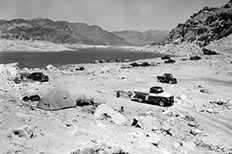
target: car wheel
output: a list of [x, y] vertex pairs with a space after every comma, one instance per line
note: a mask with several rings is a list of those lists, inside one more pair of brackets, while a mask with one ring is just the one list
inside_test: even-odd
[[143, 102], [143, 99], [142, 98], [138, 98], [138, 102], [141, 103]]
[[158, 103], [159, 103], [159, 106], [164, 107], [165, 105], [165, 101], [161, 99]]

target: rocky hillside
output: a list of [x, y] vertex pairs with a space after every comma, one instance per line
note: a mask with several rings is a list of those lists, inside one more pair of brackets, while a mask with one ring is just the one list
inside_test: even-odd
[[221, 52], [226, 53], [230, 53], [231, 55], [232, 51], [232, 34], [228, 36], [219, 40], [215, 40], [211, 42], [210, 43], [207, 47], [207, 48], [220, 53]]
[[9, 39], [32, 40], [44, 40], [59, 44], [67, 43], [71, 44], [78, 43], [82, 44], [105, 45], [130, 45], [132, 44], [119, 37], [109, 32], [104, 30], [100, 27], [95, 25], [90, 26], [86, 24], [82, 23], [72, 23], [64, 21], [58, 21], [56, 22], [49, 19], [43, 19], [40, 18], [36, 19], [28, 20], [20, 19], [16, 19], [8, 21], [4, 20], [0, 20], [0, 34], [2, 38]]
[[227, 36], [231, 34], [232, 32], [232, 0], [229, 1], [229, 2], [220, 8], [216, 8], [216, 7], [212, 8], [206, 7], [201, 10], [197, 13], [193, 14], [185, 23], [181, 23], [169, 33], [169, 35], [166, 40], [166, 43], [174, 42], [178, 42], [189, 41], [191, 42], [196, 40], [200, 42], [201, 45], [206, 45], [213, 40], [217, 40]]
[[131, 44], [140, 45], [144, 45], [153, 44], [155, 45], [160, 43], [164, 41], [165, 39], [165, 37], [167, 37], [169, 32], [167, 31], [151, 30], [143, 32], [128, 30], [124, 30], [126, 31], [116, 31], [112, 33], [114, 34], [122, 38], [123, 38], [127, 41], [133, 43]]

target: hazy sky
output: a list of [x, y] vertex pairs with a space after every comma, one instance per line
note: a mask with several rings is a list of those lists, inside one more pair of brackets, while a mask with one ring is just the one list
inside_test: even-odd
[[120, 30], [136, 30], [143, 31], [151, 29], [170, 30], [175, 27], [178, 23], [186, 21], [192, 14], [197, 12], [201, 9], [206, 6], [212, 6], [219, 7], [223, 5], [230, 0], [0, 0], [0, 19], [4, 19], [8, 20], [16, 18], [21, 18], [28, 19], [41, 17], [44, 18], [48, 18], [56, 21], [59, 20], [66, 20], [72, 22], [81, 22], [86, 23], [90, 25], [98, 25], [105, 29], [109, 31]]

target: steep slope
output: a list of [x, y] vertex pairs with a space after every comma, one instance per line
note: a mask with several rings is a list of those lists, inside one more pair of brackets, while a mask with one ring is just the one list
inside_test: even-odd
[[8, 39], [15, 38], [13, 39], [30, 40], [28, 39], [37, 40], [44, 40], [59, 44], [67, 43], [72, 44], [80, 43], [81, 44], [105, 45], [130, 45], [132, 44], [119, 37], [109, 32], [104, 30], [98, 26], [94, 25], [92, 26], [82, 23], [72, 23], [64, 21], [59, 21], [55, 22], [49, 19], [36, 18], [38, 19], [27, 20], [21, 19], [16, 19], [8, 21], [4, 20], [0, 20], [0, 31], [1, 37]]
[[206, 7], [201, 10], [197, 13], [192, 15], [185, 23], [181, 23], [169, 33], [169, 35], [166, 40], [166, 43], [174, 42], [178, 42], [189, 41], [191, 42], [196, 40], [200, 42], [200, 44], [204, 46], [208, 44], [213, 40], [217, 40], [227, 36], [231, 34], [232, 32], [232, 0], [230, 0], [228, 3], [220, 8], [212, 8]]
[[230, 34], [230, 35], [219, 40], [215, 40], [209, 43], [211, 44], [207, 45], [207, 48], [220, 53], [220, 52], [223, 53], [230, 53], [231, 55], [232, 51], [232, 34]]
[[167, 37], [169, 32], [167, 31], [151, 30], [143, 32], [127, 30], [123, 31], [119, 31], [111, 32], [114, 34], [120, 37], [125, 39], [127, 41], [132, 43], [136, 45], [144, 45], [153, 44], [155, 45], [160, 43], [164, 41], [165, 39], [165, 37]]

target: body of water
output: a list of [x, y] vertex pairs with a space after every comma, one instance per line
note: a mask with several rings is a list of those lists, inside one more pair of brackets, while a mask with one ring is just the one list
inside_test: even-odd
[[0, 52], [0, 64], [4, 64], [9, 63], [18, 62], [20, 68], [25, 68], [23, 67], [32, 68], [43, 68], [50, 64], [54, 66], [58, 67], [62, 65], [70, 64], [91, 63], [95, 61], [95, 60], [99, 60], [104, 59], [104, 60], [111, 59], [119, 59], [121, 60], [130, 59], [131, 61], [140, 59], [144, 59], [160, 57], [162, 56], [161, 54], [157, 54], [149, 52], [132, 52], [128, 50], [122, 49], [100, 49], [93, 48], [89, 49], [79, 49], [78, 51], [74, 51], [52, 52]]

